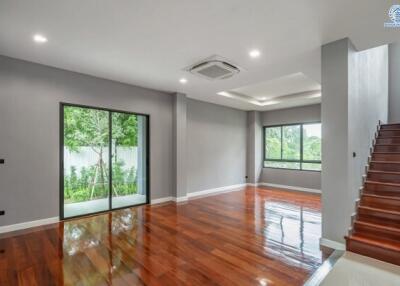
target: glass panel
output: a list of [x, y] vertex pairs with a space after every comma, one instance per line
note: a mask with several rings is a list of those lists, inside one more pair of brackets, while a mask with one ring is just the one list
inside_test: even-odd
[[321, 164], [319, 163], [302, 163], [302, 169], [304, 170], [321, 171]]
[[87, 108], [69, 106], [65, 106], [64, 109], [64, 209], [64, 217], [72, 217], [107, 210], [109, 209], [109, 184], [108, 180], [109, 174], [108, 168], [109, 164], [108, 158], [109, 134], [109, 113], [105, 111]]
[[283, 162], [269, 161], [265, 161], [264, 164], [265, 167], [278, 168], [291, 169], [295, 169], [299, 170], [300, 168], [300, 163], [298, 162]]
[[271, 159], [281, 159], [281, 127], [273, 127], [269, 128], [265, 128], [265, 141], [266, 142], [265, 149], [266, 158]]
[[112, 208], [119, 208], [132, 205], [143, 204], [147, 202], [146, 193], [147, 186], [146, 177], [146, 134], [147, 118], [144, 116], [113, 112], [112, 115], [112, 201]]
[[303, 125], [303, 160], [311, 160], [320, 161], [321, 159], [321, 125], [322, 124], [319, 123], [315, 124], [311, 124]]
[[300, 125], [292, 125], [290, 126], [283, 126], [282, 153], [282, 159], [291, 160], [300, 160]]

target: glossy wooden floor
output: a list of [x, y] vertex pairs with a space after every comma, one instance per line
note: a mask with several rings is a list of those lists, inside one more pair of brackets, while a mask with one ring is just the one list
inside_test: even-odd
[[328, 253], [319, 250], [320, 225], [321, 221], [320, 196], [285, 191], [269, 190], [257, 188], [248, 188], [244, 190], [189, 201], [188, 203], [138, 207], [66, 222], [9, 235], [0, 239], [0, 285], [203, 285], [301, 285], [321, 264]]

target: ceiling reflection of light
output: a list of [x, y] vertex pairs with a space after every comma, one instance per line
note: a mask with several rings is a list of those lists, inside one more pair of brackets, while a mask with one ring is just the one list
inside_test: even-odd
[[259, 285], [263, 286], [267, 286], [269, 281], [265, 278], [257, 278], [258, 282], [259, 280]]

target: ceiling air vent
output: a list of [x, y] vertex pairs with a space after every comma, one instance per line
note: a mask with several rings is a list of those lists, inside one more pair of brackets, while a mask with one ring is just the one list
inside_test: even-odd
[[217, 80], [229, 78], [236, 74], [240, 72], [239, 68], [223, 59], [216, 56], [210, 58], [185, 69], [193, 74], [198, 75], [209, 80]]

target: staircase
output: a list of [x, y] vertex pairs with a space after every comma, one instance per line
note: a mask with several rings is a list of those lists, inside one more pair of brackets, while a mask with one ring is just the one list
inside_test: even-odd
[[353, 225], [348, 236], [346, 238], [346, 250], [398, 265], [400, 265], [400, 124], [386, 124], [379, 126], [378, 132], [367, 170], [367, 175], [361, 193], [361, 197], [357, 204], [357, 213], [353, 218]]

